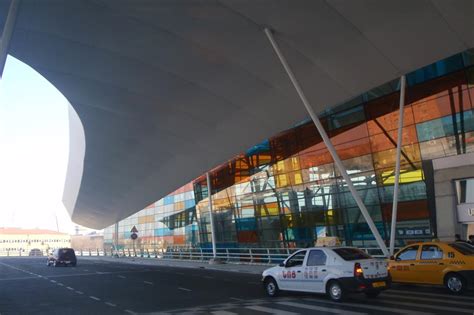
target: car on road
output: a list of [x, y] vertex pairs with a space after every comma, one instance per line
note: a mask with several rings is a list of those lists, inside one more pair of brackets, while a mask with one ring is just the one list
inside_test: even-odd
[[29, 252], [29, 256], [43, 256], [43, 252], [39, 249], [31, 249]]
[[415, 284], [444, 285], [451, 293], [460, 294], [469, 288], [474, 288], [474, 247], [467, 243], [457, 242], [448, 243], [444, 242], [423, 242], [421, 243], [413, 243], [403, 248], [390, 258], [389, 265], [389, 271], [393, 281], [399, 283]]
[[375, 259], [360, 249], [351, 247], [314, 247], [297, 251], [277, 266], [265, 270], [262, 275], [262, 279], [266, 293], [270, 296], [276, 296], [280, 290], [319, 293], [325, 293], [334, 301], [341, 301], [350, 293], [363, 292], [369, 297], [374, 298], [382, 291], [390, 287], [391, 281], [387, 267], [387, 261]]
[[61, 265], [66, 266], [70, 265], [71, 266], [76, 266], [77, 264], [77, 259], [75, 253], [75, 251], [71, 248], [58, 248], [60, 249], [56, 249], [48, 256], [47, 261], [47, 266], [52, 266], [56, 267]]

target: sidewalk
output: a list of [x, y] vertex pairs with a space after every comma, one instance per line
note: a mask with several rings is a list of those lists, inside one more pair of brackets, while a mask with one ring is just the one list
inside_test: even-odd
[[239, 264], [232, 263], [216, 264], [210, 264], [207, 262], [183, 260], [171, 259], [150, 258], [132, 257], [122, 257], [98, 256], [78, 256], [78, 260], [96, 260], [119, 263], [148, 266], [161, 266], [181, 268], [202, 269], [215, 270], [231, 272], [254, 274], [261, 274], [266, 269], [270, 268], [273, 265], [261, 265]]

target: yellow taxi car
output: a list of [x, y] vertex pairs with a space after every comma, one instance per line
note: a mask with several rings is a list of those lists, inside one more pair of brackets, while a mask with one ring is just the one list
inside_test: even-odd
[[457, 242], [450, 243], [440, 242], [425, 242], [411, 244], [403, 248], [389, 259], [389, 271], [393, 282], [402, 283], [444, 285], [451, 293], [460, 294], [470, 287], [474, 287], [474, 246], [467, 243]]

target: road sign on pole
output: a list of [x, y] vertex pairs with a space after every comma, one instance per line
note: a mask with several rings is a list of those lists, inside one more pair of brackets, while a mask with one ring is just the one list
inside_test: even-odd
[[136, 227], [137, 226], [133, 226], [133, 227], [130, 232], [133, 233], [138, 233], [138, 231]]

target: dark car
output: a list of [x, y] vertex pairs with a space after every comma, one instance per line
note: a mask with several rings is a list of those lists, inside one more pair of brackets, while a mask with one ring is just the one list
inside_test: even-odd
[[71, 248], [58, 248], [60, 249], [55, 249], [52, 254], [48, 256], [47, 262], [47, 266], [52, 266], [56, 267], [60, 265], [68, 266], [66, 265], [76, 266], [77, 264], [77, 259], [75, 253], [75, 251]]
[[39, 249], [31, 249], [29, 253], [29, 256], [43, 256], [43, 252]]

